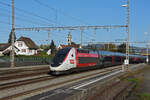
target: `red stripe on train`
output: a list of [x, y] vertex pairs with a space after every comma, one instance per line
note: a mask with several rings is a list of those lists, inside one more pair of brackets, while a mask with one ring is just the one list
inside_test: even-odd
[[78, 64], [77, 67], [82, 67], [95, 66], [96, 64], [96, 62], [92, 63], [86, 63]]
[[76, 47], [75, 49], [75, 53], [76, 57], [75, 55], [76, 59], [76, 67], [78, 64], [78, 55]]
[[77, 53], [77, 57], [98, 57], [98, 54], [94, 54], [82, 53]]

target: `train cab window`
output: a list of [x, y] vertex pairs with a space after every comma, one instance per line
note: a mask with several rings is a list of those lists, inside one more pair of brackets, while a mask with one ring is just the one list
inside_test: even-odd
[[60, 50], [59, 50], [54, 57], [51, 63], [52, 66], [55, 67], [60, 65], [64, 60], [71, 48], [65, 48]]

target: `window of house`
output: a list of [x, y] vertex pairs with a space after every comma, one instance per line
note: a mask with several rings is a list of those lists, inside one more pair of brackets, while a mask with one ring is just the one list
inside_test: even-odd
[[22, 52], [26, 52], [26, 49], [22, 49]]
[[24, 45], [20, 42], [18, 42], [18, 47], [22, 47]]
[[29, 50], [30, 53], [32, 53], [32, 50]]

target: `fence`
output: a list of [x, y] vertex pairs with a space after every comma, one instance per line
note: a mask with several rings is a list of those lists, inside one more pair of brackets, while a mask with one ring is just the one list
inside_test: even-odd
[[[15, 65], [16, 67], [23, 66], [38, 65], [45, 65], [50, 63], [51, 57], [48, 56], [44, 57], [38, 56], [33, 57], [35, 56], [31, 57], [15, 57]], [[0, 67], [9, 67], [11, 63], [11, 61], [10, 57], [6, 56], [8, 57], [5, 56], [4, 57], [0, 57]]]

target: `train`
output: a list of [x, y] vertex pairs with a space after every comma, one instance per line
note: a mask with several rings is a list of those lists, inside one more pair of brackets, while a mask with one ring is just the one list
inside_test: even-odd
[[[123, 64], [126, 57], [126, 55], [122, 53], [114, 52], [105, 51], [99, 50], [86, 49], [70, 47], [66, 47], [58, 51], [52, 60], [51, 60], [49, 68], [50, 68], [50, 73], [53, 75], [69, 74], [73, 72], [83, 71], [90, 70], [98, 68], [103, 68], [113, 66], [119, 65]], [[145, 56], [135, 55], [129, 55], [129, 60], [130, 64], [133, 63], [143, 63], [145, 60]]]

